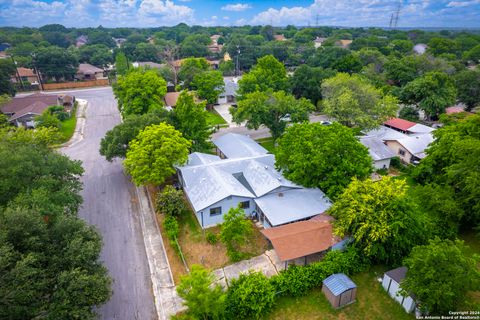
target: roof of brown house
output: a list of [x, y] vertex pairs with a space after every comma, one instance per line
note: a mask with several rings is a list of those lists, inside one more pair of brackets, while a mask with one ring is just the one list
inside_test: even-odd
[[404, 131], [408, 131], [407, 130], [415, 125], [416, 125], [416, 123], [404, 119], [398, 118], [392, 118], [387, 121], [384, 122], [384, 125], [386, 125], [390, 127]]
[[271, 241], [274, 248], [281, 261], [286, 261], [295, 259], [326, 250], [337, 242], [333, 235], [332, 224], [328, 221], [319, 221], [315, 219], [297, 222], [289, 224], [262, 230], [261, 232]]
[[166, 106], [170, 106], [171, 107], [176, 106], [177, 101], [180, 94], [180, 92], [169, 92], [165, 95], [164, 99]]
[[342, 47], [347, 47], [354, 41], [350, 40], [343, 39], [338, 41]]
[[18, 68], [17, 69], [18, 73], [20, 77], [35, 77], [36, 75], [32, 69], [20, 67]]
[[93, 74], [101, 72], [105, 71], [104, 70], [90, 64], [84, 63], [78, 65], [77, 73], [88, 74]]
[[8, 120], [12, 121], [17, 119], [25, 115], [30, 114], [41, 115], [50, 105], [47, 104], [41, 101], [37, 101], [32, 104], [17, 112]]
[[279, 35], [274, 35], [274, 39], [277, 41], [285, 41], [286, 39], [284, 35], [282, 34], [277, 34]]
[[51, 95], [39, 93], [35, 93], [28, 96], [18, 98], [16, 97], [4, 105], [0, 110], [4, 113], [16, 113], [37, 102], [42, 102], [49, 106], [53, 105], [57, 105], [58, 102], [57, 95]]

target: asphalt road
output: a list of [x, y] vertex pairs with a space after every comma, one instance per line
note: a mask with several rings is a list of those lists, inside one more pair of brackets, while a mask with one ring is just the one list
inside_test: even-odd
[[97, 89], [81, 90], [71, 92], [78, 98], [88, 100], [89, 104], [87, 109], [84, 139], [61, 151], [74, 159], [82, 160], [85, 171], [83, 178], [84, 188], [82, 193], [84, 201], [79, 213], [80, 217], [98, 228], [103, 237], [103, 249], [101, 255], [101, 259], [108, 269], [113, 281], [113, 295], [109, 302], [97, 309], [101, 319], [110, 320], [143, 320], [156, 319], [150, 274], [138, 213], [138, 205], [133, 186], [124, 174], [122, 165], [120, 161], [108, 162], [99, 154], [99, 142], [106, 132], [120, 122], [120, 117], [111, 87]]

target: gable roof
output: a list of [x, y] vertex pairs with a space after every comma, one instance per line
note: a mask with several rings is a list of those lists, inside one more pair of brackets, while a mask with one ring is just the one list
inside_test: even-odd
[[218, 161], [222, 160], [221, 159], [221, 158], [215, 155], [206, 154], [198, 152], [193, 152], [195, 153], [191, 153], [188, 157], [187, 165], [189, 166], [193, 166], [197, 165], [206, 164]]
[[338, 296], [344, 292], [357, 287], [355, 283], [347, 276], [343, 273], [339, 273], [337, 274], [333, 274], [323, 280], [323, 285], [327, 287], [334, 296]]
[[261, 230], [261, 233], [271, 241], [274, 248], [281, 261], [286, 261], [295, 259], [327, 250], [333, 245], [335, 241], [332, 230], [332, 225], [326, 221], [306, 220], [308, 221], [300, 221], [276, 227]]
[[18, 68], [17, 69], [18, 73], [20, 77], [35, 77], [36, 75], [32, 69], [20, 67]]
[[435, 129], [428, 126], [422, 124], [416, 123], [416, 124], [408, 129], [408, 133], [416, 134], [429, 133], [435, 130]]
[[385, 125], [389, 127], [403, 131], [407, 131], [410, 128], [416, 125], [416, 123], [404, 119], [398, 118], [392, 118], [384, 122], [384, 126]]
[[309, 218], [323, 213], [331, 207], [331, 200], [319, 189], [296, 188], [285, 191], [270, 193], [254, 200], [263, 213], [268, 219], [272, 226], [277, 226], [291, 222]]
[[364, 146], [368, 148], [370, 156], [371, 156], [374, 161], [377, 161], [392, 158], [396, 156], [393, 151], [390, 150], [383, 142], [380, 138], [374, 137], [362, 137], [361, 136], [360, 141]]
[[41, 115], [50, 105], [47, 104], [41, 101], [37, 101], [32, 104], [28, 106], [23, 109], [16, 112], [14, 114], [12, 117], [10, 117], [9, 121], [13, 121], [24, 116], [28, 114]]
[[425, 134], [421, 134], [413, 136], [409, 136], [405, 138], [399, 139], [396, 141], [399, 143], [409, 152], [422, 160], [426, 156], [425, 151], [429, 144], [435, 141], [431, 133], [427, 133]]
[[396, 140], [407, 137], [407, 135], [396, 130], [383, 126], [378, 127], [380, 128], [375, 129], [365, 132], [365, 133], [367, 137], [375, 137], [384, 141], [389, 141]]
[[80, 63], [77, 69], [77, 73], [86, 74], [93, 74], [103, 72], [104, 70], [90, 64], [86, 63]]
[[406, 274], [408, 270], [408, 268], [404, 266], [402, 266], [395, 269], [390, 270], [384, 273], [392, 279], [399, 283], [406, 277]]
[[221, 152], [228, 158], [237, 158], [250, 157], [268, 154], [268, 151], [253, 140], [249, 136], [233, 133], [228, 133], [212, 141]]
[[40, 93], [36, 93], [23, 97], [16, 97], [14, 98], [3, 106], [2, 106], [1, 110], [3, 113], [12, 114], [16, 113], [37, 102], [42, 102], [49, 106], [58, 104], [58, 99], [57, 95], [52, 95]]

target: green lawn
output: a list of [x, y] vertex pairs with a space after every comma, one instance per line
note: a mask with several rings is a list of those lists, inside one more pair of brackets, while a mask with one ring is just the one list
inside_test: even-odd
[[215, 110], [211, 110], [207, 112], [207, 124], [212, 126], [228, 124], [227, 123]]
[[358, 285], [356, 302], [338, 310], [333, 309], [322, 293], [320, 287], [309, 292], [307, 296], [294, 298], [290, 297], [283, 297], [277, 300], [276, 305], [272, 313], [263, 319], [276, 320], [282, 320], [293, 319], [297, 320], [318, 319], [341, 319], [345, 320], [382, 319], [409, 320], [414, 319], [414, 316], [406, 313], [402, 307], [391, 298], [388, 295], [383, 289], [377, 278], [382, 276], [385, 269], [376, 266], [373, 271], [357, 274], [350, 278]]
[[62, 142], [66, 142], [69, 141], [73, 134], [75, 130], [77, 120], [75, 112], [73, 112], [71, 117], [61, 122], [60, 132], [62, 136]]
[[273, 140], [270, 136], [269, 138], [264, 138], [256, 140], [257, 142], [271, 153], [273, 154], [275, 150], [275, 148]]

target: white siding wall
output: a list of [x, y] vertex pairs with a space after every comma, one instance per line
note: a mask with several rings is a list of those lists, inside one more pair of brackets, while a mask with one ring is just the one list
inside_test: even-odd
[[218, 99], [217, 103], [220, 104], [225, 104], [227, 103], [227, 99], [225, 95], [220, 95], [218, 98]]
[[388, 169], [390, 166], [390, 159], [384, 159], [382, 160], [374, 161], [374, 168], [377, 169]]
[[[233, 196], [230, 199], [226, 198], [196, 213], [197, 219], [202, 227], [202, 211], [203, 213], [203, 228], [207, 228], [223, 223], [223, 215], [227, 213], [230, 209], [238, 206], [240, 202], [246, 201], [250, 201], [250, 206], [248, 209], [244, 209], [246, 215], [251, 215], [255, 208], [255, 204], [253, 199], [241, 197]], [[210, 208], [222, 207], [222, 214], [213, 216], [210, 216]]]
[[[405, 163], [409, 164], [412, 157], [412, 154], [406, 150], [403, 146], [396, 141], [386, 141], [386, 145]], [[400, 154], [400, 150], [402, 150], [406, 153], [403, 155]]]
[[[415, 308], [415, 303], [411, 297], [410, 296], [404, 297], [399, 293], [400, 289], [400, 287], [398, 283], [387, 275], [384, 275], [382, 282], [382, 287], [387, 291], [388, 289], [388, 294], [398, 302], [405, 310], [408, 313], [412, 312]], [[390, 284], [390, 289], [389, 287]]]

